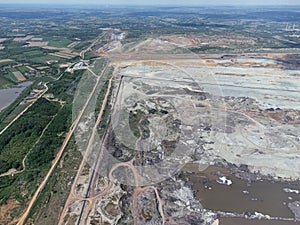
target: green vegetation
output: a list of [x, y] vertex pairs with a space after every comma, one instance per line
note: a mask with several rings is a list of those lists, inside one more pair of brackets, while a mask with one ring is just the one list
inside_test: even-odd
[[6, 78], [16, 83], [18, 82], [18, 79], [14, 76], [13, 72], [16, 72], [11, 69], [9, 70], [7, 75], [5, 75]]
[[[53, 93], [57, 97], [66, 103], [62, 106], [56, 102], [50, 102], [43, 98], [34, 103], [32, 107], [5, 132], [0, 136], [1, 148], [0, 156], [1, 160], [1, 173], [12, 167], [22, 170], [22, 161], [26, 154], [29, 153], [25, 162], [25, 170], [20, 173], [13, 176], [5, 176], [0, 178], [0, 205], [5, 204], [9, 198], [17, 200], [20, 204], [14, 211], [14, 217], [17, 217], [24, 208], [27, 202], [31, 197], [35, 191], [37, 186], [41, 181], [49, 169], [52, 161], [56, 155], [65, 138], [65, 134], [68, 130], [70, 126], [72, 118], [72, 105], [73, 95], [69, 90], [76, 87], [79, 79], [82, 75], [83, 71], [77, 71], [73, 75], [68, 73], [64, 74], [60, 80], [49, 82], [49, 93]], [[6, 117], [1, 114], [4, 120]], [[12, 107], [9, 112], [15, 108]], [[60, 181], [65, 183], [65, 180]]]
[[35, 224], [57, 224], [59, 219], [58, 215], [59, 215], [64, 204], [69, 194], [71, 187], [70, 183], [71, 183], [73, 178], [76, 174], [76, 167], [73, 165], [79, 165], [82, 159], [82, 155], [77, 149], [76, 143], [74, 137], [72, 137], [61, 160], [60, 160], [59, 165], [55, 170], [41, 194], [38, 199], [33, 209], [30, 214], [28, 221], [35, 220]]
[[2, 111], [1, 110], [0, 117], [0, 127], [2, 127], [2, 123], [6, 117], [10, 115], [15, 109], [23, 100], [26, 96], [28, 96], [31, 91], [32, 88], [37, 85], [38, 81], [37, 80], [34, 84], [26, 88], [13, 103]]
[[92, 42], [90, 41], [84, 41], [86, 42], [81, 42], [73, 47], [74, 50], [76, 51], [80, 51], [87, 48], [90, 44], [91, 45]]
[[18, 62], [20, 63], [24, 63], [29, 62], [30, 59], [44, 56], [53, 51], [52, 51], [38, 47], [24, 47], [24, 45], [22, 45], [22, 43], [11, 41], [7, 43], [7, 47], [4, 52], [2, 57], [13, 59]]
[[[109, 80], [113, 74], [114, 68], [113, 66], [109, 67], [108, 67], [103, 75], [104, 83], [102, 87], [101, 86], [101, 90], [98, 95], [95, 108], [95, 115], [97, 116], [99, 113], [103, 103], [108, 87], [109, 84]], [[111, 110], [111, 99], [112, 91], [114, 87], [113, 82], [111, 86], [111, 87], [107, 100], [102, 116], [102, 118], [99, 125], [98, 126], [98, 132], [100, 135], [101, 136], [103, 135], [108, 123], [109, 118]]]
[[12, 81], [11, 80], [6, 78], [7, 77], [0, 76], [0, 89], [8, 88], [13, 87], [16, 83]]
[[130, 110], [129, 117], [129, 124], [131, 131], [135, 137], [139, 138], [141, 136], [140, 129], [139, 131], [140, 124], [143, 119], [145, 115], [145, 113], [140, 110], [136, 110], [135, 112], [131, 111]]
[[57, 115], [47, 129], [43, 135], [43, 136], [37, 145], [33, 148], [28, 156], [28, 167], [32, 169], [39, 168], [49, 167], [48, 163], [52, 161], [55, 157], [57, 151], [61, 145], [65, 137], [63, 134], [67, 131], [71, 123], [71, 119], [69, 115], [71, 115], [71, 105], [65, 105], [57, 114]]
[[20, 169], [22, 165], [22, 161], [25, 156], [34, 145], [38, 138], [42, 133], [45, 126], [50, 122], [52, 117], [55, 116], [58, 111], [59, 107], [57, 103], [53, 103], [46, 100], [42, 98], [37, 101], [28, 111], [2, 134], [0, 140], [0, 173], [3, 173], [12, 168]]
[[94, 53], [90, 51], [88, 51], [85, 55], [85, 57], [84, 55], [85, 60], [91, 60], [95, 58], [100, 57]]
[[18, 114], [24, 110], [27, 105], [28, 107], [28, 103], [24, 104], [22, 102], [25, 97], [29, 96], [30, 93], [32, 89], [38, 89], [39, 87], [38, 88], [40, 82], [48, 82], [51, 80], [53, 80], [53, 78], [49, 77], [42, 77], [37, 79], [36, 79], [34, 83], [26, 88], [13, 103], [2, 111], [1, 110], [0, 117], [0, 130], [1, 130], [13, 120]]
[[[11, 66], [15, 65], [16, 63], [14, 60], [13, 61], [7, 62], [0, 62], [0, 67]], [[0, 59], [5, 59], [5, 56], [1, 56], [1, 53], [0, 55]]]
[[94, 66], [91, 68], [94, 73], [98, 75], [100, 75], [107, 64], [108, 63], [107, 59], [103, 58], [98, 58], [98, 60], [97, 58], [93, 64]]
[[48, 65], [47, 64], [46, 62], [48, 61], [55, 60], [53, 61], [58, 61], [62, 63], [64, 60], [65, 62], [65, 60], [59, 57], [54, 56], [50, 55], [43, 55], [39, 56], [28, 59], [28, 62], [33, 63]]
[[[50, 166], [51, 162], [54, 158], [56, 153], [61, 145], [64, 139], [64, 133], [67, 131], [70, 124], [71, 106], [64, 106], [58, 113], [43, 135], [38, 143], [34, 145], [30, 152], [26, 161], [26, 169], [21, 173], [14, 176], [7, 176], [0, 179], [0, 205], [4, 204], [6, 200], [10, 198], [17, 199], [21, 204], [23, 208], [25, 203], [29, 197], [30, 198], [35, 190], [36, 186], [41, 180], [45, 175]], [[30, 129], [30, 131], [37, 132], [38, 129], [42, 130], [41, 124], [37, 127], [31, 124], [37, 130]], [[45, 104], [41, 107], [48, 107], [43, 109], [50, 110], [49, 102], [46, 106]], [[22, 140], [22, 135], [18, 135], [18, 140]], [[28, 137], [26, 143], [33, 139]], [[41, 104], [36, 104], [39, 109]], [[28, 134], [29, 130], [24, 133]], [[26, 195], [23, 193], [26, 192]], [[53, 111], [55, 109], [51, 109]]]
[[102, 87], [97, 99], [96, 103], [95, 112], [96, 117], [99, 114], [104, 98], [107, 91], [107, 89], [109, 84], [109, 80], [106, 80]]
[[201, 46], [197, 48], [190, 48], [191, 51], [197, 53], [212, 53], [225, 52], [229, 52], [231, 49], [223, 47], [214, 46], [204, 45], [206, 46]]
[[[112, 105], [111, 104], [111, 100], [112, 92], [114, 87], [112, 83], [112, 86], [109, 93], [107, 100], [102, 116], [102, 118], [98, 126], [98, 134], [102, 137], [106, 129], [109, 122]], [[101, 97], [102, 94], [100, 93], [98, 100], [101, 101], [101, 104], [103, 101], [103, 97]], [[105, 90], [106, 90], [107, 90], [108, 82], [107, 83], [103, 88]], [[105, 91], [105, 93], [104, 94], [107, 92]], [[102, 98], [102, 101], [101, 100]]]
[[53, 37], [49, 38], [46, 38], [45, 41], [48, 41], [48, 45], [51, 46], [60, 48], [65, 47], [67, 47], [71, 42], [72, 44], [72, 40], [69, 39], [64, 37]]
[[7, 125], [17, 116], [31, 103], [27, 103], [25, 104], [21, 104], [14, 108], [14, 109], [2, 122], [1, 124], [0, 122], [0, 130], [4, 128]]
[[77, 70], [79, 71], [75, 71], [74, 74], [66, 73], [65, 72], [62, 78], [62, 79], [51, 82], [48, 85], [49, 88], [48, 93], [54, 93], [57, 98], [61, 99], [66, 102], [71, 104], [73, 100], [73, 96], [77, 85], [80, 80], [80, 79], [84, 72], [83, 70]]
[[30, 71], [26, 66], [23, 66], [15, 68], [22, 73], [25, 73]]

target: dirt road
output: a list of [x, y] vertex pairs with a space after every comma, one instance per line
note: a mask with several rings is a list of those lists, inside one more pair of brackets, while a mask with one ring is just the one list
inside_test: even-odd
[[98, 77], [98, 78], [91, 93], [88, 98], [84, 106], [80, 112], [76, 119], [71, 126], [70, 130], [67, 134], [65, 139], [61, 147], [54, 160], [50, 169], [45, 177], [42, 182], [37, 189], [28, 206], [26, 210], [20, 219], [18, 223], [18, 225], [20, 225], [24, 224], [31, 210], [39, 195], [45, 186], [49, 178], [53, 172], [57, 165], [64, 151], [64, 150], [73, 134], [75, 129], [79, 122], [85, 110], [96, 90], [100, 77]]
[[[8, 176], [18, 174], [24, 172], [26, 169], [26, 165], [25, 163], [27, 158], [34, 146], [35, 146], [39, 143], [45, 132], [56, 117], [58, 113], [58, 111], [54, 117], [53, 115], [53, 117], [45, 127], [42, 132], [41, 134], [29, 151], [27, 153], [23, 159], [22, 162], [22, 170], [19, 170], [13, 169], [5, 173], [1, 174], [0, 173], [0, 177]], [[63, 107], [61, 104], [61, 108]]]
[[[101, 108], [97, 117], [97, 120], [93, 128], [93, 129], [88, 145], [85, 155], [80, 165], [77, 173], [72, 186], [71, 191], [61, 214], [60, 219], [58, 224], [63, 224], [63, 219], [70, 204], [74, 199], [78, 199], [78, 198], [75, 194], [75, 190], [76, 184], [83, 169], [86, 163], [85, 159], [90, 152], [90, 151], [93, 146], [95, 137], [97, 132], [97, 128], [102, 118], [108, 99], [109, 94], [111, 90], [113, 76], [109, 79], [109, 83], [105, 96], [104, 100], [103, 100]], [[108, 67], [106, 66], [103, 70], [100, 76], [97, 76], [97, 75], [92, 72], [94, 71], [89, 70], [93, 75], [99, 77], [96, 79], [100, 79]], [[98, 86], [98, 81], [97, 84]]]
[[35, 100], [30, 104], [20, 113], [5, 127], [0, 131], [0, 135], [2, 135], [10, 126], [24, 114], [35, 102], [45, 94], [48, 90], [48, 88], [47, 84], [48, 83], [44, 84], [45, 88], [45, 90], [41, 92]]

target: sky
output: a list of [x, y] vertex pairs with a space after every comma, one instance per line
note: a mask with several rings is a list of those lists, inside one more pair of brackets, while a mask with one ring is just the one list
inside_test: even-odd
[[92, 4], [107, 5], [200, 5], [198, 6], [205, 5], [300, 5], [300, 0], [0, 0], [0, 4], [79, 4], [88, 5]]

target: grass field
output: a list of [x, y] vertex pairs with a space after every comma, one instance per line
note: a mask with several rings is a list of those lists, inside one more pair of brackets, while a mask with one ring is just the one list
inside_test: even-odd
[[25, 52], [24, 51], [23, 56], [30, 57], [37, 57], [42, 55], [45, 53], [41, 50], [34, 50], [32, 51]]
[[44, 64], [48, 61], [53, 60], [62, 61], [62, 59], [58, 57], [50, 55], [43, 55], [43, 56], [31, 58], [32, 59], [28, 59], [29, 62], [33, 63]]
[[13, 70], [9, 70], [8, 74], [5, 75], [6, 78], [12, 81], [17, 83], [18, 81], [18, 79], [14, 76], [13, 72], [16, 72]]
[[[27, 67], [23, 66], [22, 67], [12, 68], [7, 70], [7, 72], [3, 77], [3, 79], [6, 79], [6, 84], [4, 80], [3, 81], [3, 85], [5, 89], [5, 87], [7, 82], [9, 82], [13, 84], [15, 84], [21, 81], [19, 80], [18, 80], [16, 76], [12, 73], [17, 72], [23, 73], [21, 74], [24, 75], [24, 73], [29, 71], [29, 69]], [[0, 89], [2, 86], [2, 79], [0, 83]], [[8, 87], [10, 87], [9, 85]]]
[[16, 68], [17, 70], [24, 74], [25, 73], [31, 71], [25, 66], [20, 67]]
[[0, 78], [0, 89], [9, 88], [14, 86], [15, 84], [14, 82], [9, 79], [8, 79], [5, 77], [1, 75]]
[[72, 40], [62, 37], [52, 37], [45, 40], [48, 41], [48, 45], [50, 46], [62, 48], [63, 47], [67, 47], [70, 43], [74, 42]]

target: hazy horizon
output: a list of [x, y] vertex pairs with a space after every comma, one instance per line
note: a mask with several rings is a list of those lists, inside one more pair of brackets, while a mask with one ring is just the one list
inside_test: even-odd
[[13, 0], [9, 1], [9, 3], [5, 0], [0, 0], [0, 4], [5, 5], [11, 5], [20, 4], [25, 5], [29, 4], [46, 5], [44, 4], [51, 5], [138, 5], [168, 5], [177, 6], [175, 5], [198, 6], [218, 5], [223, 6], [269, 6], [283, 5], [294, 6], [299, 6], [300, 4], [299, 0], [276, 0], [278, 1], [270, 0], [263, 0], [265, 1], [257, 0], [246, 1], [242, 0], [212, 0], [208, 2], [203, 0], [192, 0], [188, 1], [176, 0], [143, 0], [145, 1], [131, 0], [124, 1], [122, 0], [109, 0], [111, 1], [103, 0], [87, 0], [83, 2], [82, 0], [66, 0], [62, 1], [56, 0], [30, 0], [26, 1], [22, 0]]

